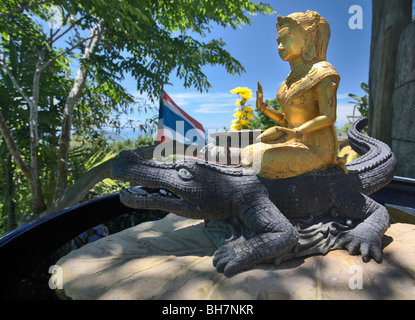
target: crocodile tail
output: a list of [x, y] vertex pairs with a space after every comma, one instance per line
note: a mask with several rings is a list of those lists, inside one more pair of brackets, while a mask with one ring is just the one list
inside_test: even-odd
[[388, 184], [393, 179], [396, 169], [396, 160], [392, 151], [388, 145], [380, 141], [361, 133], [362, 129], [367, 125], [368, 119], [364, 117], [359, 119], [351, 125], [348, 131], [348, 137], [349, 143], [353, 150], [357, 152], [361, 157], [351, 162], [346, 165], [349, 173], [350, 174], [357, 177], [360, 182], [360, 191], [367, 195], [377, 191]]

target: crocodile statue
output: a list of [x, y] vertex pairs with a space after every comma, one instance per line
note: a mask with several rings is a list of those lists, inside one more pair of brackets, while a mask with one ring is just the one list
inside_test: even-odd
[[143, 159], [132, 151], [121, 151], [111, 169], [112, 178], [132, 182], [142, 187], [121, 189], [120, 201], [128, 207], [140, 209], [157, 209], [175, 213], [180, 216], [196, 219], [205, 219], [206, 230], [218, 246], [213, 258], [213, 263], [218, 272], [222, 272], [227, 276], [252, 267], [256, 264], [273, 261], [277, 263], [292, 258], [314, 254], [323, 254], [334, 249], [347, 249], [350, 254], [361, 254], [363, 261], [367, 262], [372, 258], [380, 264], [382, 257], [382, 237], [390, 224], [387, 209], [367, 196], [388, 184], [393, 177], [396, 167], [395, 157], [387, 145], [360, 132], [367, 123], [367, 118], [361, 118], [352, 125], [348, 132], [349, 144], [361, 157], [347, 164], [347, 173], [336, 167], [289, 178], [270, 180], [259, 177], [252, 171], [240, 166], [223, 166], [192, 158], [183, 158], [169, 164]]

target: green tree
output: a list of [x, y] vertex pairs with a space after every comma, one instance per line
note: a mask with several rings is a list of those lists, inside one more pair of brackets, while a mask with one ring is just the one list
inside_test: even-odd
[[[207, 1], [189, 0], [179, 1], [129, 0], [125, 1], [85, 0], [27, 1], [23, 4], [16, 0], [5, 0], [0, 9], [0, 63], [2, 79], [12, 84], [6, 88], [14, 100], [17, 94], [27, 109], [24, 124], [26, 140], [17, 138], [16, 122], [10, 120], [12, 116], [2, 107], [0, 115], [0, 127], [2, 136], [18, 168], [29, 183], [35, 214], [43, 211], [47, 205], [42, 188], [41, 173], [46, 164], [41, 162], [40, 154], [43, 144], [42, 135], [53, 137], [56, 141], [49, 143], [47, 151], [54, 154], [55, 165], [51, 166], [57, 174], [52, 180], [56, 186], [54, 194], [55, 200], [67, 189], [70, 158], [70, 144], [71, 132], [102, 125], [110, 112], [125, 110], [134, 102], [133, 98], [120, 84], [128, 72], [135, 78], [138, 92], [147, 93], [151, 99], [157, 99], [162, 84], [168, 84], [170, 75], [175, 74], [183, 80], [184, 87], [194, 87], [201, 91], [209, 89], [210, 85], [202, 67], [206, 65], [221, 65], [229, 74], [239, 74], [244, 71], [243, 66], [224, 49], [225, 43], [219, 39], [204, 42], [196, 39], [192, 34], [204, 37], [210, 30], [210, 23], [236, 28], [251, 22], [249, 15], [259, 13], [268, 14], [274, 12], [269, 5], [238, 0]], [[20, 44], [27, 44], [26, 52], [30, 57], [27, 69], [15, 69], [13, 60]], [[57, 77], [60, 100], [56, 99], [56, 94], [43, 92], [44, 88], [53, 83], [52, 76]], [[61, 27], [49, 30], [43, 26], [55, 18], [55, 9], [60, 13], [55, 23]], [[53, 123], [48, 130], [41, 127], [42, 112]], [[74, 78], [69, 74], [74, 65], [79, 65]], [[12, 108], [14, 104], [6, 106]]]
[[[61, 75], [68, 71], [65, 56], [56, 57], [53, 52], [43, 52], [39, 55], [50, 62], [40, 78], [39, 58], [36, 54], [39, 49], [38, 43], [42, 43], [46, 38], [41, 29], [26, 15], [19, 15], [8, 18], [13, 22], [6, 26], [1, 22], [0, 45], [0, 76], [2, 80], [0, 86], [0, 125], [3, 138], [1, 148], [6, 148], [13, 157], [17, 166], [28, 182], [33, 201], [33, 208], [40, 210], [45, 208], [44, 192], [41, 188], [41, 178], [51, 178], [47, 175], [42, 177], [38, 166], [45, 168], [48, 173], [55, 172], [51, 161], [50, 152], [56, 144], [57, 140], [56, 136], [59, 129], [59, 119], [58, 115], [63, 106], [61, 102], [65, 98], [66, 92], [70, 87], [70, 81]], [[29, 34], [32, 39], [27, 39]], [[39, 84], [42, 78], [42, 85]], [[12, 167], [8, 167], [7, 171]]]
[[[368, 117], [369, 109], [369, 85], [364, 82], [360, 82], [360, 86], [366, 94], [362, 96], [358, 96], [351, 93], [347, 95], [355, 100], [353, 101], [348, 102], [354, 105], [353, 112], [353, 114], [348, 116], [348, 120], [349, 120], [341, 129], [337, 130], [339, 133], [346, 132], [352, 123], [353, 119], [355, 119], [361, 117], [361, 116]], [[367, 128], [363, 131], [367, 133]], [[356, 111], [360, 112], [356, 115]]]

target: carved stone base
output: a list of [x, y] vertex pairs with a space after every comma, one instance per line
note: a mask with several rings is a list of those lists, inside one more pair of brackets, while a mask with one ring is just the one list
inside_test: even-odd
[[277, 266], [273, 264], [259, 265], [248, 271], [239, 273], [229, 278], [217, 272], [212, 263], [212, 256], [217, 247], [205, 233], [203, 221], [182, 218], [170, 213], [166, 218], [159, 221], [147, 222], [87, 245], [70, 253], [56, 263], [62, 267], [63, 275], [63, 289], [57, 291], [60, 298], [73, 299], [415, 299], [415, 225], [407, 224], [392, 224], [384, 238], [384, 252], [383, 261], [380, 265], [372, 260], [368, 263], [363, 263], [360, 256], [350, 256], [346, 250], [331, 251], [324, 256], [315, 256], [285, 261]]

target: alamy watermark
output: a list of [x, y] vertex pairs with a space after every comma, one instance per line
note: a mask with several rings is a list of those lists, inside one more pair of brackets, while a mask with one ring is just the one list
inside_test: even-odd
[[357, 265], [352, 265], [349, 269], [348, 273], [352, 275], [350, 276], [348, 284], [350, 289], [354, 290], [357, 289], [363, 289], [363, 268]]
[[55, 5], [51, 5], [48, 10], [48, 12], [51, 16], [48, 22], [49, 22], [49, 28], [52, 29], [61, 29], [64, 24], [68, 24], [71, 20], [76, 20], [76, 17], [72, 15], [67, 14], [69, 15], [64, 16], [64, 12], [61, 6]]
[[48, 283], [50, 289], [54, 290], [57, 289], [63, 289], [63, 274], [62, 267], [58, 265], [51, 265], [48, 271], [51, 275], [51, 276]]
[[355, 29], [363, 29], [363, 10], [361, 6], [357, 5], [353, 5], [349, 7], [349, 14], [353, 14], [352, 15], [349, 19], [349, 20], [348, 24], [350, 29], [354, 30]]

